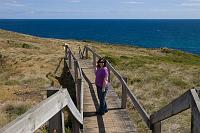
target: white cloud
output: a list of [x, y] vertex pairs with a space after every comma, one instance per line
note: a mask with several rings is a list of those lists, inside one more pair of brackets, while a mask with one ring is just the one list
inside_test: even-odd
[[195, 2], [200, 2], [200, 0], [190, 0], [188, 1]]
[[181, 6], [190, 7], [193, 7], [200, 6], [200, 3], [181, 3], [180, 7]]
[[120, 3], [129, 4], [143, 4], [144, 2], [131, 1], [125, 1], [127, 2], [122, 2]]
[[200, 0], [188, 0], [188, 1], [180, 4], [180, 6], [189, 7], [193, 7], [200, 6]]
[[79, 0], [70, 0], [66, 2], [73, 3], [79, 3], [81, 1]]
[[21, 7], [26, 6], [24, 4], [20, 3], [15, 0], [7, 0], [9, 1], [5, 1], [4, 5], [8, 6], [17, 7]]

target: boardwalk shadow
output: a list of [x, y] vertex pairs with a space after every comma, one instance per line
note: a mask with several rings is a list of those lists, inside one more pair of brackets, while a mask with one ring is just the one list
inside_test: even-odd
[[85, 117], [89, 117], [96, 116], [96, 112], [84, 112], [83, 115]]
[[[83, 71], [83, 76], [85, 79], [89, 86], [90, 92], [92, 96], [92, 99], [94, 103], [96, 110], [99, 108], [98, 100], [95, 94], [95, 92], [93, 86], [91, 82], [85, 74]], [[101, 115], [97, 115], [97, 119], [99, 131], [101, 133], [105, 133], [105, 127], [104, 123], [103, 118]], [[85, 117], [89, 117], [96, 116], [95, 112], [85, 112], [83, 113], [87, 116]]]
[[[60, 76], [55, 76], [55, 80], [56, 78], [57, 80], [62, 87], [63, 88], [67, 88], [68, 91], [74, 103], [76, 104], [76, 96], [75, 87], [75, 83], [71, 74], [68, 66], [65, 60], [63, 61], [64, 65], [64, 68], [63, 66], [62, 72]], [[55, 72], [56, 74], [56, 70], [57, 71], [59, 67], [57, 67]], [[62, 62], [59, 62], [59, 66], [60, 64]]]

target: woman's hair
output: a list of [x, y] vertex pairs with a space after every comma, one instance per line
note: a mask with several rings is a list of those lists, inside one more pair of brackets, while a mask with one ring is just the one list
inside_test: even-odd
[[100, 58], [97, 62], [97, 68], [101, 68], [100, 67], [99, 63], [102, 62], [104, 63], [103, 67], [106, 67], [106, 60], [104, 58]]

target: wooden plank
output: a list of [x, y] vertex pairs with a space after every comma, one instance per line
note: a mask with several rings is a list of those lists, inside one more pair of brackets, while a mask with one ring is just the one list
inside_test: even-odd
[[97, 55], [93, 54], [93, 65], [94, 71], [96, 68], [96, 56]]
[[78, 71], [77, 66], [78, 68], [77, 63], [78, 65], [77, 61], [78, 62], [75, 58], [74, 63], [74, 68], [75, 76], [74, 75], [75, 78], [74, 80], [76, 84], [78, 76]]
[[194, 133], [200, 133], [200, 100], [198, 95], [195, 89], [191, 89], [191, 94], [192, 98], [191, 100], [192, 118], [191, 122], [192, 122], [191, 128], [191, 132]]
[[[52, 133], [56, 132], [61, 133], [65, 133], [63, 132], [64, 126], [64, 113], [62, 109], [61, 111], [60, 111], [49, 120], [48, 127], [48, 133]], [[49, 97], [59, 91], [60, 90], [56, 88], [54, 89], [51, 88], [47, 90], [47, 97]]]
[[154, 113], [150, 116], [151, 120], [152, 125], [153, 124], [161, 121], [168, 118], [181, 112], [189, 108], [190, 108], [190, 91], [185, 92], [183, 95], [182, 95], [176, 99], [174, 100], [170, 103], [158, 111]]
[[111, 64], [107, 61], [107, 65], [109, 68], [117, 78], [121, 81], [123, 81], [120, 79], [122, 79], [121, 75], [115, 70]]
[[[135, 107], [140, 114], [143, 120], [144, 120], [148, 127], [150, 127], [150, 118], [146, 111], [144, 109], [140, 104], [137, 99], [129, 89], [126, 83], [122, 77], [114, 68], [107, 60], [107, 65], [108, 67], [120, 81], [121, 83], [127, 91], [128, 93], [128, 95], [130, 98]], [[94, 54], [96, 54], [97, 57], [101, 57], [99, 55], [95, 53], [92, 49], [86, 46], [86, 48]]]
[[68, 55], [69, 53], [68, 59], [69, 57], [69, 69], [73, 68], [72, 67], [72, 63], [71, 54], [72, 54], [70, 50], [69, 52]]
[[[125, 109], [126, 108], [127, 98], [127, 90], [124, 86], [123, 84], [122, 86], [122, 96], [121, 101], [122, 99], [121, 104], [121, 108]], [[127, 84], [127, 77], [123, 77], [124, 80]]]
[[33, 108], [31, 109], [27, 112], [2, 128], [0, 130], [1, 133], [19, 133], [24, 132], [28, 133], [33, 132], [37, 129], [43, 124], [67, 105], [69, 105], [69, 107], [70, 111], [79, 123], [83, 124], [83, 118], [82, 118], [80, 113], [79, 112], [76, 108], [67, 90], [68, 89], [62, 89], [55, 94], [43, 101]]
[[90, 47], [86, 46], [85, 46], [88, 51], [93, 52], [91, 53], [96, 55], [94, 56], [98, 56], [96, 57], [101, 58], [101, 56], [93, 51]]
[[152, 129], [152, 133], [161, 133], [161, 122], [159, 122], [154, 124], [153, 124], [151, 128]]

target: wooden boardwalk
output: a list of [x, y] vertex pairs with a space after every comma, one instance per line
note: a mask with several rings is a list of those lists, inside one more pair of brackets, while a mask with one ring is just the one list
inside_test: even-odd
[[[72, 75], [75, 82], [76, 96], [76, 105], [74, 104], [68, 91], [68, 89], [64, 88], [60, 88], [50, 87], [47, 91], [47, 96], [50, 96], [28, 111], [13, 121], [9, 123], [0, 129], [0, 133], [30, 133], [34, 132], [47, 122], [48, 122], [48, 132], [56, 132], [63, 133], [65, 132], [64, 115], [64, 109], [67, 108], [69, 112], [72, 116], [72, 129], [73, 133], [78, 133], [82, 132], [89, 133], [135, 133], [137, 132], [132, 122], [129, 117], [126, 107], [127, 95], [130, 99], [130, 100], [146, 124], [149, 129], [154, 133], [161, 133], [161, 122], [166, 119], [188, 109], [191, 109], [191, 133], [200, 133], [200, 88], [193, 88], [187, 91], [167, 105], [163, 107], [159, 110], [150, 115], [146, 112], [135, 96], [131, 91], [126, 82], [126, 78], [124, 78], [113, 68], [111, 64], [107, 61], [107, 66], [110, 72], [114, 74], [120, 82], [122, 86], [122, 99], [120, 100], [113, 89], [110, 90], [107, 97], [108, 108], [109, 112], [102, 116], [98, 115], [95, 113], [99, 106], [98, 101], [96, 90], [94, 83], [95, 76], [93, 70], [96, 63], [96, 57], [100, 58], [101, 57], [90, 48], [84, 45], [84, 50], [82, 53], [79, 49], [80, 56], [83, 57], [85, 51], [85, 57], [88, 57], [88, 51], [92, 52], [93, 56], [93, 61], [76, 58], [70, 49], [66, 44], [65, 49], [64, 68], [67, 66], [67, 60], [69, 61], [68, 65]], [[64, 69], [64, 72], [69, 72]], [[71, 64], [73, 59], [73, 65]]]
[[95, 113], [99, 106], [98, 101], [97, 93], [96, 91], [96, 87], [94, 83], [95, 78], [94, 71], [92, 63], [88, 60], [85, 60], [79, 59], [80, 66], [82, 67], [84, 77], [85, 81], [84, 86], [84, 102], [83, 109], [84, 113], [83, 130], [84, 133], [136, 133], [136, 129], [135, 129], [133, 124], [130, 119], [128, 113], [125, 109], [121, 109], [121, 103], [117, 95], [113, 89], [110, 90], [107, 95], [106, 100], [108, 105], [108, 109], [109, 111], [104, 115], [103, 116], [97, 115]]

